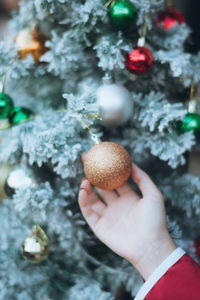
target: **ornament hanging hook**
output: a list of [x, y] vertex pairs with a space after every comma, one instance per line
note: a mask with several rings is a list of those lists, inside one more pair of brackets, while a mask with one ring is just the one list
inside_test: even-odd
[[105, 75], [102, 80], [104, 85], [109, 85], [113, 83], [112, 77], [110, 73], [111, 72], [106, 72]]
[[89, 132], [91, 136], [92, 141], [94, 145], [96, 144], [100, 144], [101, 142], [100, 138], [95, 134], [93, 133], [86, 119], [84, 118], [82, 118], [83, 121]]
[[2, 77], [2, 93], [5, 93], [5, 87], [6, 83], [7, 75], [9, 71], [9, 69], [13, 64], [16, 60], [17, 58], [18, 57], [14, 57], [12, 61], [8, 64], [5, 70], [5, 72]]
[[2, 77], [2, 93], [5, 93], [5, 89], [6, 79], [6, 72]]
[[115, 4], [116, 0], [108, 0], [105, 5], [106, 9], [107, 8], [111, 7]]
[[195, 98], [196, 88], [194, 83], [192, 82], [190, 90], [190, 96], [188, 106], [188, 112], [191, 113], [196, 113], [197, 109], [197, 99]]
[[[145, 47], [144, 46], [146, 42], [147, 28], [147, 24], [146, 20], [145, 20], [143, 25], [141, 29], [139, 31], [140, 39], [139, 37], [137, 45], [141, 47]], [[146, 15], [145, 18], [147, 17]]]
[[171, 0], [166, 0], [165, 2], [168, 9], [170, 9], [171, 7], [171, 10], [174, 6], [173, 1]]
[[195, 93], [195, 86], [193, 82], [192, 82], [190, 90], [190, 99], [191, 101], [194, 97]]

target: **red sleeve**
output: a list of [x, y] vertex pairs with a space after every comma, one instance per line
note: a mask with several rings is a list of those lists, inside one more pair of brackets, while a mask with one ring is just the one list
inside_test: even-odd
[[172, 266], [168, 270], [157, 282], [152, 288], [149, 292], [144, 299], [147, 300], [200, 300], [200, 267], [189, 255], [185, 254]]

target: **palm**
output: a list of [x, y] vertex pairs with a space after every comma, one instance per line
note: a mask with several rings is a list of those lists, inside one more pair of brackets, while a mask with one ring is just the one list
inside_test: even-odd
[[[144, 242], [148, 244], [148, 238], [153, 238], [152, 233], [157, 238], [161, 229], [166, 228], [166, 220], [164, 215], [165, 211], [162, 197], [159, 191], [145, 173], [135, 166], [134, 165], [132, 175], [133, 179], [138, 185], [142, 191], [144, 197], [141, 199], [131, 188], [127, 183], [118, 189], [119, 196], [113, 191], [106, 191], [98, 189], [97, 190], [103, 199], [104, 203], [98, 198], [88, 180], [84, 180], [81, 186], [82, 189], [79, 196], [79, 202], [83, 215], [90, 226], [99, 239], [119, 255], [130, 260], [133, 256], [138, 259], [135, 254], [138, 250], [143, 248]], [[148, 189], [148, 197], [146, 194]]]

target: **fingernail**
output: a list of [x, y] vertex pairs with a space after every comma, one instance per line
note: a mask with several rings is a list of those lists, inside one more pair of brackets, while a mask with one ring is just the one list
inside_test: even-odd
[[81, 156], [82, 158], [82, 162], [83, 160], [83, 163], [86, 158], [87, 153], [85, 152], [81, 154], [83, 155]]
[[87, 190], [83, 188], [80, 188], [79, 194], [82, 192], [86, 192], [84, 193], [88, 194]]
[[85, 184], [84, 184], [87, 179], [85, 177], [81, 182], [81, 183], [80, 187], [83, 188], [84, 188]]

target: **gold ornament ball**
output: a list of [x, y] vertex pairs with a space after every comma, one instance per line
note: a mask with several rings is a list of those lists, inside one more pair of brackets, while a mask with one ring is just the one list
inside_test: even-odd
[[99, 188], [106, 190], [113, 190], [118, 188], [123, 185], [126, 180], [130, 177], [131, 173], [132, 164], [131, 159], [127, 151], [123, 147], [118, 144], [111, 142], [103, 142], [93, 146], [87, 154], [84, 163], [84, 171], [86, 176], [90, 183]]
[[49, 240], [46, 234], [39, 225], [35, 225], [33, 228], [33, 232], [30, 236], [26, 237], [22, 245], [22, 254], [25, 259], [32, 263], [36, 264], [41, 262], [48, 258], [50, 245]]
[[18, 50], [19, 58], [22, 59], [26, 58], [28, 55], [32, 55], [36, 63], [39, 63], [40, 58], [44, 53], [48, 51], [48, 47], [45, 47], [46, 36], [41, 32], [39, 30], [37, 26], [36, 26], [32, 28], [25, 28], [21, 30], [18, 34], [15, 39], [15, 43], [17, 44], [18, 48]]

